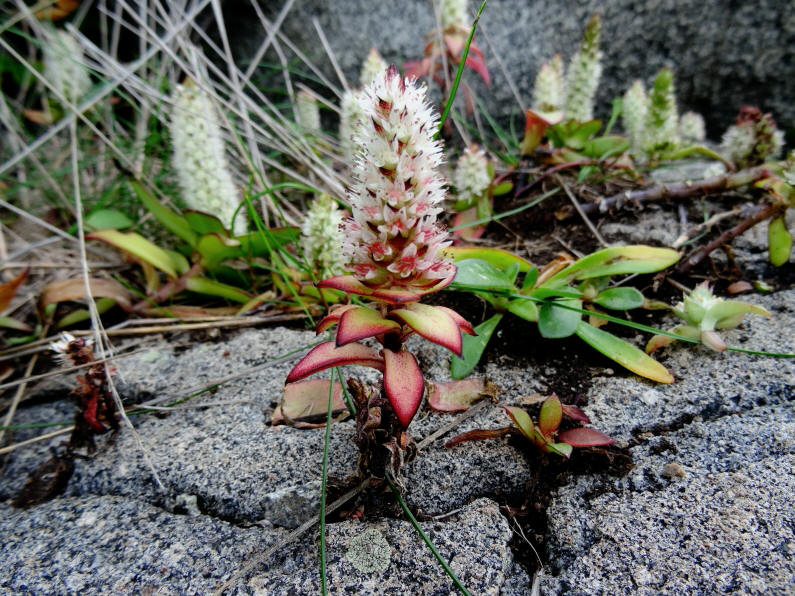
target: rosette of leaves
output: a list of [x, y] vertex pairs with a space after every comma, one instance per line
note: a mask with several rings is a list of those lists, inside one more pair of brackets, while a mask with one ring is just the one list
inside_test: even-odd
[[559, 455], [568, 458], [575, 447], [580, 448], [604, 446], [614, 443], [612, 438], [593, 428], [581, 426], [558, 432], [564, 416], [580, 422], [589, 423], [589, 419], [579, 408], [561, 403], [559, 398], [554, 393], [543, 400], [536, 423], [525, 409], [513, 406], [502, 406], [513, 424], [512, 426], [495, 429], [478, 429], [458, 435], [446, 443], [445, 447], [449, 448], [466, 441], [491, 439], [509, 435], [521, 435], [542, 451]]
[[[636, 347], [599, 327], [598, 308], [623, 311], [643, 306], [644, 298], [639, 290], [629, 287], [609, 287], [610, 277], [618, 275], [654, 273], [672, 265], [680, 258], [676, 251], [639, 245], [604, 249], [575, 261], [561, 257], [540, 270], [527, 261], [506, 252], [487, 248], [451, 248], [459, 271], [450, 289], [473, 293], [490, 304], [497, 312], [474, 328], [475, 336], [463, 338], [462, 357], [452, 357], [451, 374], [455, 379], [467, 376], [477, 364], [489, 341], [505, 314], [509, 313], [536, 324], [542, 337], [553, 339], [575, 335], [600, 352], [636, 374], [663, 383], [673, 383], [673, 377], [661, 364]], [[593, 324], [582, 317], [588, 308], [595, 313], [591, 317]]]
[[[675, 315], [684, 320], [687, 324], [674, 327], [670, 332], [688, 339], [696, 340], [716, 351], [725, 351], [726, 345], [716, 330], [737, 327], [748, 312], [770, 317], [770, 313], [762, 307], [742, 301], [728, 300], [714, 296], [708, 282], [702, 282], [687, 295], [672, 310]], [[650, 353], [677, 340], [669, 336], [656, 335], [649, 340], [645, 352]]]

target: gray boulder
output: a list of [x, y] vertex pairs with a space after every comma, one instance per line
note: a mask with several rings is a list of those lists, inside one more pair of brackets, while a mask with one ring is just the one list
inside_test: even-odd
[[[496, 57], [502, 61], [521, 98], [522, 107], [529, 107], [535, 76], [541, 64], [556, 53], [562, 53], [565, 63], [578, 46], [586, 20], [597, 11], [603, 18], [602, 44], [604, 71], [598, 97], [597, 115], [607, 119], [611, 100], [622, 95], [635, 78], [650, 82], [660, 67], [671, 66], [675, 71], [680, 110], [697, 110], [705, 116], [711, 138], [717, 138], [732, 123], [740, 106], [752, 103], [773, 114], [782, 130], [795, 127], [795, 110], [790, 82], [795, 74], [795, 18], [791, 3], [774, 0], [753, 3], [683, 0], [663, 0], [599, 2], [595, 0], [561, 3], [520, 0], [491, 0], [484, 11], [476, 41], [484, 51], [493, 81], [488, 91], [470, 70], [465, 81], [472, 83], [490, 113], [502, 119], [521, 112]], [[398, 64], [422, 56], [426, 35], [435, 25], [429, 0], [323, 2], [315, 0], [298, 0], [286, 18], [281, 29], [335, 84], [339, 84], [311, 22], [316, 17], [348, 81], [356, 86], [361, 62], [371, 47], [376, 47], [388, 61]], [[236, 53], [242, 58], [252, 56], [265, 36], [257, 18], [242, 2], [226, 2], [230, 29], [235, 32]], [[265, 10], [273, 20], [284, 3], [267, 3]], [[479, 2], [468, 1], [473, 14]], [[275, 55], [265, 55], [267, 60], [277, 62]]]

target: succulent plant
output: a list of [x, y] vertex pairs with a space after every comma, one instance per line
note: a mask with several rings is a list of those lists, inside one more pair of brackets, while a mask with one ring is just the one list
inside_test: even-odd
[[[766, 316], [771, 316], [769, 312], [762, 307], [749, 303], [715, 297], [708, 282], [703, 282], [686, 295], [673, 309], [674, 313], [688, 324], [675, 327], [671, 332], [698, 341], [716, 351], [722, 351], [726, 350], [726, 345], [716, 330], [736, 327], [741, 323], [746, 313], [754, 313]], [[650, 353], [676, 340], [670, 336], [656, 335], [651, 338], [646, 347], [646, 352]]]
[[218, 218], [238, 236], [246, 232], [245, 218], [239, 214], [235, 216], [241, 199], [235, 186], [227, 160], [221, 129], [213, 104], [207, 94], [188, 78], [183, 84], [178, 85], [173, 95], [173, 109], [170, 129], [173, 147], [173, 164], [177, 174], [182, 197], [189, 208], [211, 214]]

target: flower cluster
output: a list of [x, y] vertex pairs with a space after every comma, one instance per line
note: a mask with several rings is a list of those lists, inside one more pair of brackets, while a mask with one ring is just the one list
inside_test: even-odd
[[556, 54], [548, 63], [543, 63], [535, 79], [533, 95], [533, 110], [542, 113], [555, 112], [563, 109], [565, 102], [565, 83], [563, 62], [560, 54]]
[[647, 98], [645, 88], [642, 81], [636, 80], [624, 94], [622, 105], [622, 118], [624, 129], [628, 137], [632, 153], [639, 156], [642, 155], [645, 143], [645, 133], [644, 135], [647, 107]]
[[308, 90], [302, 89], [296, 94], [296, 104], [294, 110], [295, 121], [305, 133], [316, 133], [321, 130], [320, 115], [318, 104], [314, 96]]
[[82, 63], [83, 52], [77, 40], [67, 31], [55, 29], [48, 29], [47, 41], [43, 46], [43, 52], [44, 78], [69, 102], [75, 104], [87, 93], [91, 86], [91, 82], [87, 69]]
[[302, 238], [301, 243], [304, 255], [313, 270], [319, 274], [321, 279], [341, 274], [344, 269], [344, 259], [341, 251], [342, 239], [342, 234], [339, 228], [343, 215], [332, 197], [324, 193], [314, 200], [301, 227]]
[[668, 68], [662, 68], [655, 78], [648, 100], [648, 106], [646, 111], [644, 148], [647, 153], [653, 154], [663, 152], [677, 146], [680, 141], [678, 131], [679, 122], [674, 85], [673, 72]]
[[455, 28], [463, 28], [468, 29], [469, 27], [467, 4], [467, 0], [437, 0], [436, 4], [439, 10], [442, 29]]
[[706, 137], [705, 125], [703, 117], [698, 112], [689, 111], [681, 115], [679, 122], [679, 134], [683, 140], [694, 142], [703, 142]]
[[777, 129], [776, 124], [770, 113], [763, 113], [757, 108], [753, 106], [744, 106], [740, 110], [735, 124], [724, 133], [721, 144], [721, 150], [726, 157], [740, 167], [748, 167], [762, 163], [779, 155], [783, 146], [784, 137], [783, 132]]
[[602, 54], [599, 50], [599, 44], [601, 33], [601, 20], [598, 14], [594, 14], [586, 25], [580, 49], [572, 56], [566, 79], [566, 100], [565, 111], [566, 117], [583, 122], [591, 120], [593, 116], [594, 100], [602, 70], [601, 60]]
[[[379, 298], [378, 290], [400, 289], [418, 299], [422, 294], [439, 289], [451, 282], [456, 270], [442, 250], [448, 245], [447, 232], [435, 224], [444, 198], [444, 179], [437, 171], [443, 160], [441, 145], [432, 137], [439, 124], [425, 98], [425, 90], [410, 80], [404, 80], [393, 66], [361, 92], [359, 103], [365, 116], [354, 135], [355, 144], [361, 148], [354, 165], [355, 184], [348, 195], [353, 217], [344, 222], [345, 243], [343, 249], [356, 280], [374, 292], [361, 291]], [[353, 292], [353, 285], [338, 288]]]
[[485, 152], [476, 145], [468, 146], [458, 160], [454, 174], [454, 181], [459, 201], [470, 206], [488, 189], [492, 179], [489, 169], [489, 163]]
[[[173, 109], [170, 129], [174, 155], [173, 163], [176, 170], [183, 199], [189, 208], [208, 213], [219, 218], [225, 226], [229, 227], [239, 205], [239, 193], [234, 184], [228, 165], [219, 121], [210, 98], [189, 79], [177, 87], [173, 96]], [[238, 215], [231, 228], [236, 235], [245, 234], [246, 228], [244, 216]]]

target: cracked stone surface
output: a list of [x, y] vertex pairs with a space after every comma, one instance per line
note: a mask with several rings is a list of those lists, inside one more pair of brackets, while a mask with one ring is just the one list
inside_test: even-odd
[[[539, 549], [546, 565], [541, 584], [545, 594], [709, 592], [711, 576], [721, 591], [785, 593], [792, 582], [793, 455], [793, 361], [710, 351], [681, 344], [667, 347], [659, 356], [678, 379], [672, 386], [655, 385], [624, 372], [593, 367], [587, 384], [588, 412], [597, 427], [629, 446], [636, 465], [626, 477], [576, 476], [556, 493], [547, 514], [549, 529]], [[323, 430], [300, 430], [266, 424], [291, 362], [279, 362], [186, 402], [187, 408], [162, 416], [135, 416], [136, 429], [166, 490], [159, 490], [130, 429], [100, 439], [96, 456], [78, 462], [65, 496], [28, 511], [0, 508], [1, 576], [10, 592], [51, 592], [56, 585], [73, 586], [75, 591], [144, 591], [153, 584], [178, 593], [204, 593], [233, 575], [248, 559], [301, 523], [317, 515]], [[517, 502], [533, 479], [535, 459], [505, 440], [469, 443], [444, 451], [442, 442], [458, 432], [507, 424], [498, 406], [489, 404], [427, 447], [406, 469], [407, 500], [418, 513], [443, 517], [423, 525], [473, 593], [516, 595], [529, 593], [530, 577], [513, 559], [507, 522], [494, 502]], [[329, 525], [329, 577], [335, 593], [451, 594], [453, 588], [406, 522], [380, 517], [365, 522], [352, 520]], [[278, 328], [239, 332], [216, 344], [199, 344], [185, 350], [161, 348], [119, 360], [124, 401], [159, 398], [169, 403], [211, 380], [268, 363], [315, 340], [313, 333]], [[317, 593], [316, 538], [310, 534], [235, 584], [238, 593], [284, 594]], [[741, 328], [726, 332], [727, 343], [752, 349], [794, 352], [793, 337], [783, 332], [795, 323], [795, 291], [748, 298], [775, 312], [772, 319], [750, 315]], [[518, 368], [498, 358], [480, 368], [501, 388], [500, 403], [519, 404], [527, 394], [554, 388], [546, 366]], [[0, 484], [0, 498], [13, 497], [27, 476], [63, 437], [12, 452]], [[355, 483], [356, 457], [350, 421], [334, 424], [329, 473], [339, 487]], [[67, 399], [24, 406], [14, 420], [22, 424], [70, 419], [72, 409]], [[412, 342], [431, 379], [447, 380], [445, 352], [424, 342]], [[373, 539], [372, 559], [357, 560], [356, 535], [377, 530], [391, 547], [388, 565], [382, 541]], [[432, 413], [419, 416], [411, 431], [419, 441], [454, 418]], [[42, 431], [33, 428], [14, 435], [19, 441]], [[167, 553], [160, 565], [155, 553]]]

